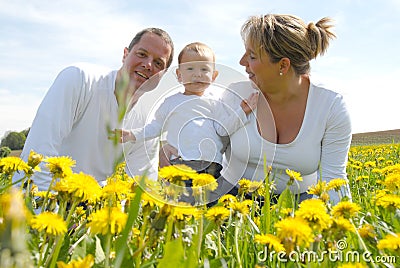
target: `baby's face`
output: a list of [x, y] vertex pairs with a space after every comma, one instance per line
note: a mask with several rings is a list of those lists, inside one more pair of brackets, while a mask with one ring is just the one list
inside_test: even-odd
[[215, 80], [217, 72], [215, 70], [215, 64], [211, 55], [209, 56], [203, 56], [198, 54], [194, 52], [189, 51], [182, 56], [181, 62], [177, 70], [178, 80], [186, 87], [196, 88], [200, 89], [204, 89], [208, 87], [210, 83], [211, 83]]

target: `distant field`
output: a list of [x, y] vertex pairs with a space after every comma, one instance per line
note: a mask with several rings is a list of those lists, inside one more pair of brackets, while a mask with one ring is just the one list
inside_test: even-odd
[[14, 152], [13, 150], [9, 156], [15, 156], [19, 157], [22, 151], [23, 150], [14, 150]]
[[352, 141], [352, 145], [360, 145], [379, 144], [396, 143], [400, 143], [400, 129], [395, 129], [397, 130], [392, 130], [373, 132], [359, 133], [353, 134]]

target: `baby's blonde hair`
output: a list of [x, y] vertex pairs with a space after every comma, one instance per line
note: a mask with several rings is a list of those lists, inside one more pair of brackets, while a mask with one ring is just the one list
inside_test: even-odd
[[213, 50], [210, 47], [203, 43], [199, 42], [194, 42], [185, 46], [181, 51], [178, 56], [178, 64], [181, 64], [182, 58], [184, 54], [190, 51], [190, 52], [194, 52], [201, 56], [211, 56], [212, 58], [212, 62], [215, 63], [215, 54]]

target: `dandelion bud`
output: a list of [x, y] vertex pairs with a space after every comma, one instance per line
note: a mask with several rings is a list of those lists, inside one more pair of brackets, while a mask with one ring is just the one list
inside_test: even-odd
[[43, 155], [36, 153], [32, 150], [31, 149], [28, 159], [28, 164], [31, 168], [35, 168], [43, 159]]

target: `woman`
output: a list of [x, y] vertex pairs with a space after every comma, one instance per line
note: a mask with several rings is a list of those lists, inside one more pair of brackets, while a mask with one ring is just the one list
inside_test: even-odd
[[[347, 156], [351, 140], [351, 124], [348, 111], [341, 95], [332, 91], [312, 84], [310, 80], [310, 61], [327, 51], [329, 43], [335, 36], [331, 31], [331, 20], [325, 17], [316, 23], [305, 24], [300, 18], [290, 15], [269, 14], [262, 16], [253, 16], [244, 23], [241, 31], [246, 51], [239, 63], [245, 67], [251, 82], [240, 82], [232, 85], [226, 92], [225, 101], [234, 107], [257, 88], [261, 93], [257, 107], [247, 124], [230, 136], [230, 145], [225, 153], [226, 159], [216, 195], [220, 196], [228, 192], [242, 178], [259, 181], [264, 179], [271, 166], [270, 180], [274, 180], [276, 194], [280, 194], [288, 185], [289, 177], [286, 173], [287, 169], [298, 172], [302, 175], [303, 181], [296, 181], [290, 187], [293, 193], [300, 195], [300, 200], [312, 197], [306, 193], [309, 186], [317, 183], [319, 179], [327, 182], [335, 178], [346, 178], [346, 170]], [[330, 196], [333, 203], [339, 202], [338, 192], [330, 191]], [[349, 187], [342, 187], [340, 194], [350, 196]]]
[[[305, 24], [300, 18], [290, 15], [280, 15], [270, 14], [263, 16], [254, 16], [244, 23], [241, 33], [244, 41], [246, 51], [239, 63], [245, 67], [251, 81], [260, 91], [264, 98], [260, 98], [257, 108], [249, 123], [231, 136], [231, 144], [227, 151], [223, 177], [233, 185], [243, 177], [252, 180], [264, 180], [266, 163], [272, 167], [270, 176], [275, 182], [276, 187], [275, 192], [279, 195], [286, 187], [290, 177], [285, 173], [287, 169], [299, 172], [304, 180], [297, 182], [290, 187], [293, 192], [300, 195], [300, 199], [310, 198], [306, 192], [309, 186], [317, 183], [319, 179], [327, 182], [336, 178], [346, 179], [346, 170], [347, 156], [351, 141], [351, 124], [348, 111], [341, 95], [313, 84], [310, 80], [310, 60], [326, 52], [330, 40], [336, 36], [331, 31], [331, 20], [325, 17], [316, 23]], [[246, 97], [249, 86], [244, 83], [237, 83], [231, 90]], [[333, 204], [339, 201], [339, 195], [333, 191], [329, 195]], [[230, 93], [227, 101], [233, 104], [241, 99]], [[349, 188], [343, 187], [340, 194], [350, 196]]]

